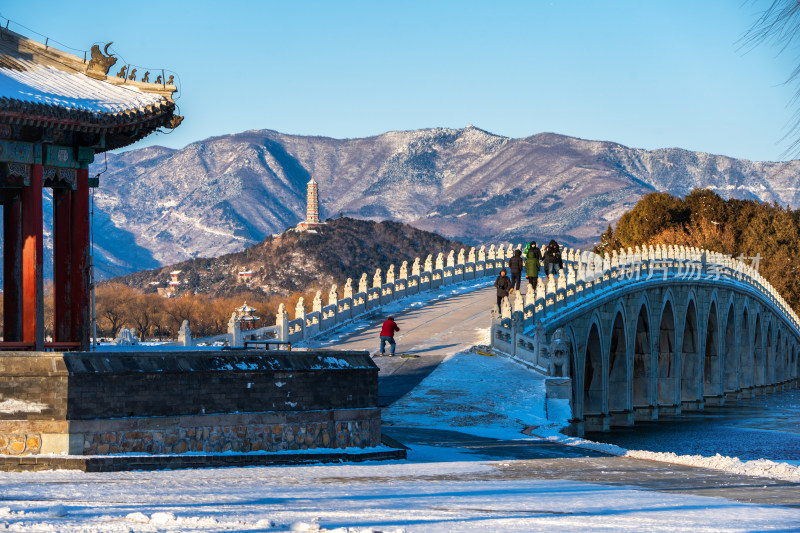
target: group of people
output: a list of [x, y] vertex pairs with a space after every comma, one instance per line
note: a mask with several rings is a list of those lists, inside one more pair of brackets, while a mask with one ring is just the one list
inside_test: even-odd
[[523, 268], [529, 284], [536, 286], [539, 272], [542, 267], [546, 275], [555, 274], [563, 268], [561, 250], [556, 240], [551, 240], [542, 253], [534, 240], [528, 243], [523, 250], [518, 249], [514, 251], [514, 256], [508, 260], [508, 269], [512, 275], [509, 279], [505, 268], [501, 269], [500, 273], [494, 284], [497, 290], [497, 304], [500, 309], [503, 298], [510, 296], [514, 290], [520, 291]]
[[[500, 274], [494, 283], [497, 290], [497, 304], [500, 309], [503, 298], [508, 297], [515, 290], [520, 291], [522, 273], [524, 269], [529, 284], [536, 286], [538, 276], [541, 268], [546, 274], [556, 274], [563, 266], [560, 247], [555, 240], [551, 240], [542, 253], [534, 240], [528, 243], [523, 250], [514, 250], [514, 256], [508, 260], [508, 268], [511, 273], [510, 279], [505, 268], [501, 269]], [[389, 316], [382, 325], [380, 335], [380, 345], [379, 350], [376, 354], [383, 356], [385, 352], [386, 344], [389, 344], [389, 356], [393, 356], [395, 352], [396, 342], [393, 335], [400, 329], [393, 316]]]

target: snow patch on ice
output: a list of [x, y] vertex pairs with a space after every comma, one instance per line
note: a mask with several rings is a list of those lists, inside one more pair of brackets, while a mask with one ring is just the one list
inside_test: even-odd
[[146, 515], [141, 512], [135, 512], [133, 513], [129, 513], [125, 518], [130, 521], [138, 523], [149, 523], [150, 519]]
[[629, 450], [612, 444], [602, 443], [580, 438], [566, 436], [558, 432], [536, 429], [534, 434], [547, 440], [563, 444], [620, 456], [657, 461], [718, 470], [736, 474], [757, 477], [763, 477], [800, 483], [800, 465], [795, 465], [783, 462], [779, 463], [764, 459], [753, 460], [744, 462], [735, 457], [729, 457], [718, 454], [712, 457], [707, 457], [699, 455], [680, 455], [670, 452], [654, 452], [643, 450]]
[[176, 522], [176, 517], [173, 513], [169, 512], [157, 512], [152, 514], [150, 518], [150, 523], [158, 525], [167, 525]]
[[653, 460], [726, 471], [735, 474], [776, 479], [800, 483], [800, 466], [793, 465], [786, 463], [779, 463], [764, 459], [753, 460], [744, 462], [735, 457], [731, 458], [717, 454], [711, 458], [698, 455], [679, 455], [669, 452], [654, 452], [638, 450], [629, 450], [624, 455], [628, 457]]
[[319, 524], [313, 521], [309, 522], [300, 521], [293, 523], [290, 527], [290, 531], [319, 531], [320, 528]]
[[47, 514], [52, 517], [62, 517], [67, 516], [68, 512], [65, 506], [61, 505], [56, 505], [51, 507], [47, 510]]

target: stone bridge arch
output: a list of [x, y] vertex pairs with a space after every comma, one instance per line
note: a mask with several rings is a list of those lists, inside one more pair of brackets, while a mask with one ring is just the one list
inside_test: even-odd
[[635, 418], [642, 419], [648, 419], [653, 418], [656, 407], [654, 369], [657, 363], [654, 359], [652, 321], [652, 314], [647, 293], [643, 293], [632, 315], [635, 322], [631, 326], [632, 337], [629, 341], [633, 349], [632, 382], [632, 405]]
[[681, 381], [680, 394], [682, 410], [698, 410], [702, 404], [701, 378], [700, 335], [698, 315], [694, 293], [688, 299], [683, 316], [680, 358], [681, 362]]
[[768, 316], [766, 335], [765, 336], [765, 346], [764, 355], [765, 359], [764, 376], [764, 385], [768, 385], [774, 378], [774, 363], [775, 357], [774, 332], [771, 316]]
[[762, 320], [762, 314], [759, 310], [755, 320], [753, 343], [753, 387], [763, 387], [765, 383], [764, 368], [765, 370], [765, 358], [764, 354], [765, 348], [764, 336], [765, 336]]
[[589, 324], [585, 345], [582, 386], [583, 393], [582, 412], [580, 413], [584, 418], [593, 416], [601, 417], [608, 413], [606, 398], [607, 383], [605, 370], [607, 366], [601, 324], [598, 313], [596, 311]]
[[754, 359], [752, 325], [748, 303], [746, 300], [743, 306], [740, 322], [739, 337], [739, 385], [740, 389], [748, 391], [747, 396], [754, 385]]
[[703, 361], [702, 376], [702, 387], [703, 403], [721, 403], [721, 355], [722, 351], [720, 347], [720, 324], [718, 308], [718, 295], [716, 289], [712, 294], [706, 319], [704, 323]]
[[776, 329], [776, 341], [774, 369], [774, 375], [772, 381], [775, 383], [782, 383], [784, 380], [784, 372], [785, 364], [784, 360], [785, 348], [785, 336], [782, 335], [782, 331], [780, 325]]
[[611, 329], [609, 333], [608, 362], [608, 411], [613, 415], [621, 415], [631, 412], [629, 395], [630, 389], [630, 362], [632, 351], [628, 349], [627, 323], [624, 303], [620, 300], [614, 309]]
[[723, 358], [723, 390], [726, 395], [731, 393], [735, 394], [740, 389], [739, 378], [740, 350], [740, 338], [736, 335], [737, 331], [736, 326], [736, 304], [734, 295], [731, 294], [727, 304], [727, 310], [725, 315], [724, 324], [723, 346], [722, 350]]
[[657, 352], [658, 356], [657, 371], [657, 404], [660, 412], [671, 413], [680, 413], [680, 397], [679, 393], [680, 379], [680, 368], [677, 348], [676, 321], [673, 299], [671, 291], [667, 291], [661, 311], [659, 323]]

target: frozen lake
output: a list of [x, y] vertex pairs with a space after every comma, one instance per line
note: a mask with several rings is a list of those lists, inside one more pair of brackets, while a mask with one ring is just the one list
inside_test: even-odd
[[726, 406], [708, 408], [703, 412], [688, 413], [677, 417], [665, 417], [653, 422], [637, 422], [634, 428], [615, 428], [606, 433], [591, 432], [586, 434], [586, 438], [599, 442], [614, 444], [627, 449], [675, 453], [681, 455], [694, 455], [713, 456], [718, 453], [723, 456], [736, 457], [744, 461], [762, 458], [778, 462], [800, 463], [800, 390], [796, 389], [746, 400]]

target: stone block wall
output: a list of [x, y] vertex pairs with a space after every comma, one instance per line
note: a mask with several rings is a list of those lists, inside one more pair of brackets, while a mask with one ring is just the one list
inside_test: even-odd
[[27, 420], [41, 420], [65, 418], [67, 409], [67, 389], [68, 373], [61, 354], [34, 352], [4, 352], [0, 358], [0, 420], [16, 420], [21, 418]]
[[68, 388], [69, 401], [67, 416], [70, 420], [140, 416], [167, 416], [260, 411], [320, 410], [357, 408], [377, 405], [377, 368], [365, 352], [268, 352], [253, 350], [232, 350], [223, 352], [176, 352], [117, 354], [111, 357], [99, 354], [66, 355], [64, 360], [70, 373]]
[[380, 411], [377, 407], [377, 367], [366, 352], [309, 351], [305, 352], [267, 352], [256, 350], [233, 350], [229, 351], [138, 353], [78, 353], [60, 354], [36, 352], [0, 356], [0, 451], [10, 455], [47, 453], [98, 454], [135, 452], [152, 453], [280, 451], [325, 447], [335, 448], [376, 446], [380, 444]]
[[349, 410], [314, 413], [223, 415], [184, 417], [177, 423], [159, 424], [147, 419], [140, 424], [117, 427], [113, 424], [74, 424], [72, 431], [83, 435], [83, 448], [81, 453], [85, 455], [99, 455], [134, 452], [156, 454], [167, 454], [193, 452], [211, 453], [234, 452], [271, 452], [328, 448], [371, 447], [380, 445], [380, 409], [365, 410]]

